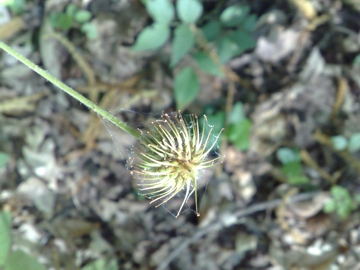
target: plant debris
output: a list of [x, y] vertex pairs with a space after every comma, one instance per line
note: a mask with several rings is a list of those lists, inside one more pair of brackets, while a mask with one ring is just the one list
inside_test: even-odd
[[[156, 10], [137, 1], [89, 1], [31, 0], [0, 4], [0, 39], [47, 71], [135, 128], [144, 129], [145, 123], [163, 111], [164, 117], [176, 111], [180, 102], [183, 115], [206, 114], [215, 135], [225, 128], [218, 142], [220, 153], [224, 160], [212, 170], [199, 170], [196, 175], [206, 180], [196, 192], [200, 196], [196, 203], [189, 199], [190, 208], [202, 213], [198, 218], [192, 211], [185, 211], [174, 218], [168, 207], [155, 208], [141, 195], [126, 162], [136, 141], [120, 131], [113, 131], [106, 122], [7, 54], [0, 50], [0, 166], [0, 247], [0, 268], [6, 263], [14, 269], [21, 269], [20, 260], [35, 269], [335, 269], [360, 269], [360, 167], [359, 163], [360, 135], [360, 81], [359, 4], [354, 0], [324, 1], [247, 1], [202, 1], [203, 9], [194, 3], [195, 17], [179, 12], [162, 17]], [[132, 49], [145, 29], [151, 31], [162, 28], [150, 26], [157, 23], [170, 24], [176, 13], [180, 23], [187, 20], [199, 28], [184, 29], [192, 35], [193, 45], [175, 68], [169, 65], [174, 49], [171, 34], [160, 49], [137, 53]], [[200, 88], [194, 96], [175, 95], [173, 90], [176, 77], [183, 67], [190, 67], [189, 77]], [[183, 139], [186, 131], [197, 130], [193, 118], [190, 127], [179, 131]], [[190, 197], [196, 185], [190, 183], [185, 201]], [[182, 201], [174, 197], [176, 209], [182, 208]], [[168, 127], [175, 133], [179, 130], [176, 125]], [[181, 9], [180, 5], [172, 5], [168, 8]], [[187, 80], [183, 85], [193, 87]], [[150, 1], [154, 4], [168, 1]]]

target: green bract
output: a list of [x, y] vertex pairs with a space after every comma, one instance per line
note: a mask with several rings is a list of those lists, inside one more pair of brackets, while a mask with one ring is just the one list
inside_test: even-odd
[[198, 206], [197, 183], [200, 176], [201, 170], [212, 166], [222, 159], [221, 157], [209, 158], [207, 157], [216, 144], [217, 139], [212, 143], [210, 139], [212, 135], [212, 128], [205, 136], [205, 126], [207, 122], [205, 115], [205, 122], [201, 131], [199, 128], [198, 116], [194, 115], [190, 115], [190, 120], [186, 121], [179, 112], [172, 114], [162, 114], [160, 119], [151, 122], [149, 126], [142, 134], [140, 141], [134, 152], [134, 156], [129, 160], [131, 173], [138, 182], [139, 189], [141, 194], [152, 199], [151, 203], [157, 203], [156, 207], [160, 206], [168, 201], [181, 191], [185, 191], [185, 196], [176, 217], [180, 214], [183, 207], [193, 193], [195, 194], [195, 210], [198, 217], [199, 215]]

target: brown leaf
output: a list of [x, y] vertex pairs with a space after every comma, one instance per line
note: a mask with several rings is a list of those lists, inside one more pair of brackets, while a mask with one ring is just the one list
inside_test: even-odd
[[47, 94], [41, 93], [39, 93], [29, 96], [18, 97], [0, 102], [0, 113], [4, 113], [14, 115], [19, 115], [25, 113], [32, 112], [35, 110], [37, 102]]

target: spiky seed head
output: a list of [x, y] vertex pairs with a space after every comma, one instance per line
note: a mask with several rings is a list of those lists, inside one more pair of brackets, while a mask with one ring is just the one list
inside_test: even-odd
[[199, 123], [197, 115], [190, 115], [188, 122], [179, 112], [170, 114], [163, 113], [158, 120], [150, 122], [150, 124], [142, 133], [142, 137], [134, 152], [134, 156], [129, 160], [131, 173], [138, 182], [138, 187], [141, 194], [152, 199], [151, 204], [155, 203], [157, 207], [167, 202], [181, 191], [185, 191], [185, 196], [176, 217], [180, 214], [183, 207], [194, 192], [195, 195], [195, 213], [200, 216], [198, 209], [197, 182], [203, 169], [210, 167], [222, 160], [222, 157], [209, 158], [209, 152], [215, 147], [218, 136], [214, 142], [211, 139], [213, 128], [205, 135], [205, 127], [207, 123], [206, 115], [202, 130], [199, 129]]

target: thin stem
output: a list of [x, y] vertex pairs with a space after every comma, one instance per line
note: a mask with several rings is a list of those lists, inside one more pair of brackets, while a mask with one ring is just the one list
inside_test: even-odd
[[76, 91], [60, 81], [38, 66], [8, 46], [4, 43], [0, 41], [0, 48], [1, 48], [21, 62], [43, 77], [62, 90], [101, 116], [108, 120], [115, 125], [139, 140], [141, 135], [140, 132], [132, 128], [117, 118], [101, 108], [91, 101]]

